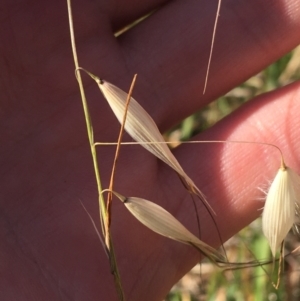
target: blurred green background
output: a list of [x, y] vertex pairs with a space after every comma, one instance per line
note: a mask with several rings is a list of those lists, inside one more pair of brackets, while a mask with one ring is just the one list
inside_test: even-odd
[[[227, 301], [276, 301], [280, 300], [296, 301], [300, 300], [300, 259], [296, 256], [288, 256], [285, 260], [284, 270], [282, 274], [280, 286], [278, 290], [273, 287], [272, 280], [276, 282], [276, 273], [272, 273], [273, 265], [271, 264], [261, 267], [233, 270], [225, 272], [207, 261], [201, 262], [201, 273], [199, 265], [195, 267], [174, 286], [164, 301], [192, 301], [196, 300]], [[300, 78], [300, 45], [296, 49], [241, 85], [215, 101], [202, 110], [189, 117], [166, 135], [167, 140], [171, 141], [186, 140], [209, 127], [236, 109], [245, 102], [259, 94], [284, 86]], [[225, 246], [228, 257], [231, 262], [243, 262], [252, 261], [255, 257], [260, 258], [271, 259], [271, 254], [268, 244], [261, 231], [261, 220], [256, 220], [228, 241]], [[295, 249], [299, 244], [295, 235], [291, 234], [287, 237], [285, 245], [285, 255]], [[272, 274], [274, 279], [269, 279]]]

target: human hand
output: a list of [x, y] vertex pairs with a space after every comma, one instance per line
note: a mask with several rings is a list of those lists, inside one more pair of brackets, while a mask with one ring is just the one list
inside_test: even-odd
[[[116, 300], [116, 293], [107, 258], [91, 224], [79, 201], [83, 201], [96, 222], [99, 218], [96, 186], [83, 116], [70, 48], [66, 3], [62, 1], [42, 2], [17, 2], [6, 1], [2, 3], [1, 46], [1, 162], [2, 182], [1, 197], [0, 294], [1, 300]], [[140, 1], [78, 1], [73, 1], [75, 31], [81, 66], [127, 91], [134, 73], [139, 73], [133, 96], [152, 116], [162, 132], [257, 72], [300, 43], [300, 11], [298, 1], [223, 1], [206, 95], [202, 92], [217, 3], [210, 1], [170, 1], [154, 0]], [[216, 212], [216, 218], [223, 242], [259, 215], [262, 204], [257, 201], [257, 187], [273, 176], [278, 166], [278, 153], [260, 146], [206, 145], [182, 145], [174, 153], [187, 173], [204, 193]], [[127, 300], [161, 300], [173, 284], [199, 260], [199, 254], [189, 247], [159, 236], [138, 223], [124, 208], [120, 202], [113, 201], [112, 231], [118, 263]], [[300, 84], [295, 84], [253, 100], [213, 127], [194, 138], [201, 140], [248, 140], [276, 143], [283, 151], [288, 164], [299, 170], [299, 106]], [[174, 173], [141, 147], [123, 146], [117, 168], [115, 190], [125, 195], [142, 197], [159, 204], [176, 216], [190, 230], [196, 233], [197, 227], [194, 209], [189, 196]], [[86, 90], [97, 141], [116, 141], [120, 127], [94, 83], [88, 82]], [[210, 217], [204, 208], [200, 208], [201, 239], [214, 246], [221, 243]], [[98, 152], [103, 183], [107, 188], [114, 152], [114, 147], [101, 147]], [[152, 16], [117, 39], [112, 32], [155, 8], [164, 5]]]

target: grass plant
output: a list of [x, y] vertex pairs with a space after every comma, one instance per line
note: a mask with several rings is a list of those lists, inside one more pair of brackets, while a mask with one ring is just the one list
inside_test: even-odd
[[[118, 294], [120, 300], [125, 300], [123, 289], [115, 255], [113, 243], [110, 233], [110, 206], [112, 199], [114, 180], [114, 174], [120, 149], [122, 145], [122, 134], [125, 130], [140, 144], [172, 168], [180, 178], [187, 191], [199, 197], [211, 214], [215, 213], [198, 188], [181, 167], [167, 146], [152, 119], [144, 110], [131, 96], [135, 78], [128, 94], [124, 92], [117, 87], [87, 72], [97, 83], [101, 91], [109, 103], [121, 125], [119, 138], [116, 144], [116, 151], [108, 193], [108, 199], [104, 200], [96, 148], [102, 144], [94, 140], [93, 127], [79, 70], [81, 69], [78, 61], [72, 21], [71, 1], [68, 0], [69, 15], [74, 62], [81, 95], [87, 130], [97, 185], [102, 233], [104, 239], [105, 251], [108, 255]], [[251, 225], [234, 238], [241, 244], [245, 241], [246, 247], [242, 248], [235, 243], [232, 247], [229, 242], [227, 249], [233, 260], [229, 258], [230, 262], [245, 262], [254, 261], [251, 269], [242, 267], [236, 270], [223, 272], [216, 268], [210, 269], [209, 281], [201, 284], [198, 294], [189, 294], [186, 289], [181, 291], [174, 289], [166, 299], [171, 301], [180, 300], [216, 300], [223, 297], [223, 300], [271, 300], [281, 300], [286, 294], [283, 282], [277, 290], [271, 284], [277, 282], [271, 279], [273, 272], [273, 266], [261, 266], [259, 262], [255, 262], [256, 258], [270, 259], [270, 250], [266, 240], [258, 231], [251, 232]], [[167, 140], [172, 141], [175, 132], [181, 140], [188, 140], [194, 135], [209, 127], [228, 114], [252, 97], [283, 85], [299, 76], [299, 67], [295, 67], [296, 57], [300, 52], [296, 50], [277, 62], [255, 77], [249, 80], [223, 97], [211, 104], [205, 109], [187, 118], [177, 127], [165, 134]], [[227, 258], [195, 237], [180, 224], [169, 213], [159, 206], [148, 201], [133, 197], [124, 197], [114, 192], [135, 216], [145, 225], [156, 232], [192, 246], [197, 245], [199, 250], [209, 258], [218, 263], [222, 263], [224, 267], [238, 267], [227, 264]], [[218, 8], [212, 41], [213, 43], [221, 0]], [[211, 49], [208, 64], [208, 72], [212, 57], [212, 47]], [[277, 269], [281, 273], [281, 262], [279, 261]], [[207, 86], [208, 73], [204, 85], [204, 92]], [[204, 277], [204, 273], [200, 274], [200, 281]], [[221, 140], [214, 143], [223, 143]], [[151, 210], [156, 210], [154, 215]], [[154, 219], [161, 216], [160, 220]], [[212, 263], [204, 263], [209, 266]], [[252, 143], [245, 141], [241, 143]]]

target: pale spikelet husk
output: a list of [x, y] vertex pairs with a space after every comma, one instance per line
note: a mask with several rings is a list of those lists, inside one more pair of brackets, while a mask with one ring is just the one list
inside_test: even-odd
[[126, 207], [140, 222], [153, 231], [163, 236], [170, 238], [179, 242], [191, 245], [213, 261], [222, 263], [226, 262], [226, 258], [219, 252], [215, 249], [200, 240], [180, 223], [177, 219], [162, 207], [150, 201], [141, 198], [133, 197], [125, 197], [117, 193], [114, 194], [123, 202]]
[[[213, 210], [206, 200], [205, 197], [189, 176], [184, 171], [179, 163], [166, 144], [164, 144], [165, 141], [156, 124], [149, 114], [145, 110], [135, 99], [131, 97], [127, 113], [126, 123], [124, 128], [129, 135], [142, 146], [158, 158], [164, 162], [176, 171], [189, 191], [199, 196], [214, 213]], [[100, 89], [120, 123], [122, 123], [128, 94], [112, 84], [96, 77], [94, 77]], [[145, 144], [151, 142], [154, 144]]]
[[275, 258], [276, 252], [291, 228], [295, 220], [297, 197], [299, 201], [299, 190], [297, 185], [299, 185], [299, 177], [293, 170], [288, 167], [282, 167], [278, 171], [274, 180], [271, 185], [267, 195], [262, 217], [262, 226], [264, 234], [268, 240], [273, 255]]

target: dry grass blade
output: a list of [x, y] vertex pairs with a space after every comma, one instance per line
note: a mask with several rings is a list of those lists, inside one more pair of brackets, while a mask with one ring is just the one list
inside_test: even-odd
[[119, 194], [114, 192], [115, 195], [123, 202], [126, 207], [140, 222], [153, 231], [161, 235], [172, 239], [182, 243], [191, 245], [214, 262], [216, 263], [220, 262], [225, 263], [227, 259], [222, 254], [212, 247], [200, 240], [186, 228], [172, 215], [162, 207], [154, 203], [144, 199], [135, 197], [125, 197]]
[[[179, 176], [188, 191], [198, 196], [213, 213], [214, 211], [205, 198], [203, 194], [193, 181], [184, 171], [179, 163], [166, 144], [164, 139], [155, 123], [151, 117], [139, 103], [135, 99], [131, 97], [129, 106], [128, 107], [127, 118], [125, 126], [126, 132], [136, 141], [151, 153], [171, 167]], [[101, 79], [86, 71], [97, 83], [100, 89], [120, 123], [122, 123], [126, 105], [128, 94], [119, 88]], [[151, 144], [148, 142], [154, 142]]]

